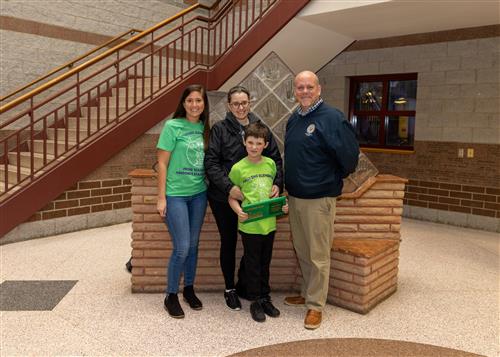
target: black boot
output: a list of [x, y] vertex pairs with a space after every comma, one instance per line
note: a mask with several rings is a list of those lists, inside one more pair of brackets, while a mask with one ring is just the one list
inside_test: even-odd
[[192, 309], [197, 310], [201, 310], [203, 305], [202, 304], [202, 303], [194, 293], [194, 289], [192, 285], [188, 286], [185, 286], [183, 291], [183, 295], [184, 301], [186, 301]]
[[181, 307], [178, 298], [177, 294], [171, 293], [169, 293], [167, 297], [166, 297], [164, 301], [164, 305], [167, 311], [171, 317], [176, 318], [184, 318], [184, 312]]

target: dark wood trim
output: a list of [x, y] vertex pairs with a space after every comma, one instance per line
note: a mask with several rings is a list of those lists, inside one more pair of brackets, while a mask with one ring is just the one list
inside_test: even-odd
[[487, 26], [475, 27], [442, 31], [399, 36], [357, 41], [350, 45], [345, 51], [354, 51], [404, 46], [428, 44], [442, 42], [468, 40], [481, 38], [500, 37], [500, 25], [489, 25]]

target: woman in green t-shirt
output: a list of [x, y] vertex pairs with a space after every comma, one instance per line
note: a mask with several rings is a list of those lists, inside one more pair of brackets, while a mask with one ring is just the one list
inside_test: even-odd
[[184, 274], [184, 282], [183, 297], [192, 309], [198, 310], [202, 309], [202, 303], [195, 294], [193, 287], [197, 264], [199, 236], [204, 219], [207, 203], [205, 176], [203, 163], [209, 132], [209, 107], [205, 89], [200, 85], [190, 85], [184, 90], [179, 104], [172, 119], [166, 121], [157, 145], [158, 173], [158, 193], [157, 210], [164, 219], [169, 231], [173, 245], [173, 251], [168, 263], [166, 297], [163, 304], [171, 317], [178, 318], [184, 318], [184, 313], [177, 296], [181, 274]]

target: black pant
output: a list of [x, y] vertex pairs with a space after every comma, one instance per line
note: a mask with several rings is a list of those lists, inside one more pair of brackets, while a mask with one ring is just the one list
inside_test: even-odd
[[245, 233], [240, 231], [242, 238], [244, 249], [244, 261], [246, 281], [246, 287], [248, 300], [255, 300], [261, 298], [269, 298], [270, 290], [269, 280], [270, 272], [270, 264], [272, 256], [273, 244], [275, 235], [275, 231], [272, 232], [266, 235], [252, 234]]
[[[234, 289], [235, 287], [234, 279], [235, 271], [236, 249], [238, 233], [238, 218], [229, 205], [227, 201], [223, 202], [213, 200], [209, 198], [209, 204], [216, 221], [221, 240], [220, 255], [220, 263], [225, 283], [226, 289]], [[243, 264], [244, 257], [242, 257], [238, 273], [238, 291], [245, 294], [244, 281], [244, 262]]]

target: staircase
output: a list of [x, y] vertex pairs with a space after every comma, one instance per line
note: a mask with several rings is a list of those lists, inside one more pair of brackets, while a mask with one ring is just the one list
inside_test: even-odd
[[[25, 220], [73, 184], [93, 171], [173, 111], [185, 85], [202, 82], [209, 90], [217, 89], [259, 49], [307, 4], [308, 0], [225, 0], [217, 2], [210, 8], [197, 4], [135, 36], [24, 95], [0, 107], [0, 237]], [[202, 10], [209, 16], [200, 16]]]

